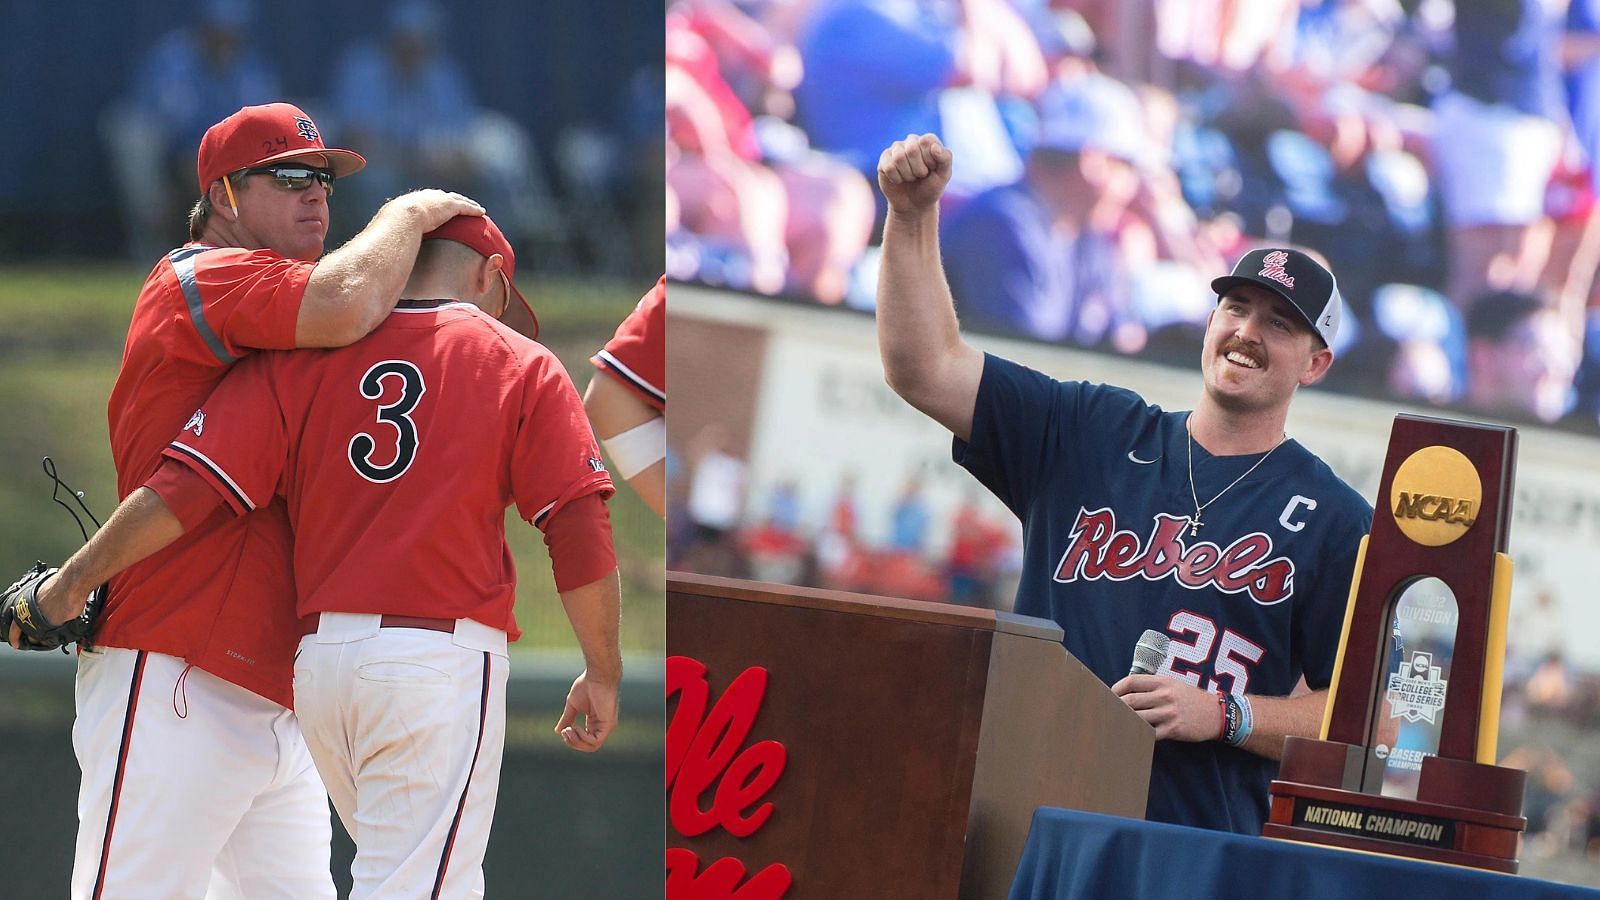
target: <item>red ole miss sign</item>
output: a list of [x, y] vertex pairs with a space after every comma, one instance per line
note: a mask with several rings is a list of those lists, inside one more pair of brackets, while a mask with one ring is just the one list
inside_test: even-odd
[[[671, 656], [666, 662], [666, 698], [679, 697], [666, 734], [666, 782], [669, 822], [678, 835], [689, 839], [722, 828], [737, 838], [748, 838], [761, 829], [773, 814], [773, 803], [761, 800], [782, 774], [788, 757], [785, 746], [768, 739], [744, 747], [767, 689], [768, 673], [764, 667], [750, 667], [741, 672], [713, 704], [704, 664], [686, 656]], [[793, 880], [787, 866], [774, 863], [746, 878], [746, 866], [733, 856], [714, 861], [701, 870], [698, 854], [685, 848], [666, 849], [666, 897], [670, 900], [774, 900], [785, 895]]]

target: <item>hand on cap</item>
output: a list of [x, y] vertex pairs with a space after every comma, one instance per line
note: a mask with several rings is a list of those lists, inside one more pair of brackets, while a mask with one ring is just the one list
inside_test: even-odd
[[910, 135], [904, 140], [895, 142], [881, 154], [877, 169], [879, 185], [891, 209], [900, 213], [922, 213], [934, 207], [949, 181], [953, 170], [951, 151], [942, 145], [938, 137], [932, 134]]
[[459, 215], [481, 216], [485, 214], [484, 206], [461, 194], [434, 189], [421, 189], [404, 194], [390, 201], [388, 205], [400, 205], [413, 213], [420, 231], [424, 234], [435, 229]]

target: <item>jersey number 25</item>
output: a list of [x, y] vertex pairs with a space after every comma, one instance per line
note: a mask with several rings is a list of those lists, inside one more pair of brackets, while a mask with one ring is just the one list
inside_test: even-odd
[[[1226, 690], [1236, 695], [1245, 694], [1250, 675], [1250, 666], [1260, 661], [1265, 651], [1263, 647], [1231, 630], [1223, 629], [1219, 642], [1217, 625], [1212, 619], [1187, 610], [1180, 610], [1169, 619], [1168, 630], [1174, 636], [1169, 645], [1169, 653], [1157, 673], [1175, 677], [1199, 687], [1201, 673], [1186, 666], [1201, 666], [1212, 657], [1212, 648], [1216, 645], [1215, 658], [1212, 665], [1214, 677], [1209, 680], [1206, 689], [1210, 691]], [[1225, 676], [1230, 683], [1225, 687], [1220, 683]], [[1180, 639], [1191, 635], [1194, 639], [1190, 642]]]

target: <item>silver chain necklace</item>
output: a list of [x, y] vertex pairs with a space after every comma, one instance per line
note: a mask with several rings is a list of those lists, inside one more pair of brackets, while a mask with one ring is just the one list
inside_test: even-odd
[[1280, 441], [1247, 470], [1204, 504], [1199, 501], [1193, 473], [1193, 448], [1194, 442], [1188, 421], [1186, 420], [1188, 475], [1192, 498], [1195, 504], [1195, 513], [1187, 519], [1191, 537], [1197, 536], [1198, 530], [1203, 524], [1201, 520], [1203, 510], [1229, 491], [1263, 464], [1287, 439], [1286, 432], [1280, 437]]

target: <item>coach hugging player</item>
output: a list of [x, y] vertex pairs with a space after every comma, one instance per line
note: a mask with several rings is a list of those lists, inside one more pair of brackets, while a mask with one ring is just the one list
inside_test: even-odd
[[393, 199], [343, 248], [322, 257], [334, 186], [365, 163], [355, 152], [325, 147], [315, 122], [289, 103], [247, 107], [211, 127], [200, 144], [190, 242], [159, 260], [139, 296], [109, 414], [122, 503], [100, 531], [57, 572], [45, 569], [0, 597], [0, 624], [13, 646], [43, 649], [73, 636], [58, 625], [80, 614], [90, 589], [111, 580], [91, 649], [80, 650], [74, 743], [83, 773], [72, 896], [331, 898], [329, 796], [357, 846], [351, 896], [478, 896], [499, 775], [515, 580], [502, 524], [508, 504], [545, 534], [562, 602], [586, 658], [556, 728], [571, 749], [599, 750], [617, 720], [619, 590], [606, 501], [614, 492], [573, 385], [555, 357], [531, 339], [537, 321], [512, 282], [516, 257], [498, 229], [469, 198], [427, 189]]

